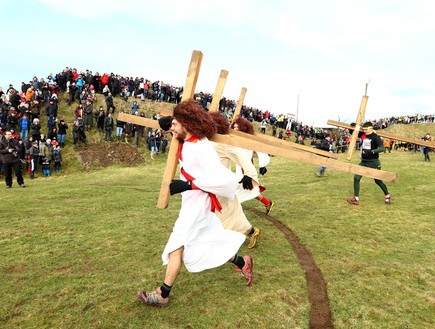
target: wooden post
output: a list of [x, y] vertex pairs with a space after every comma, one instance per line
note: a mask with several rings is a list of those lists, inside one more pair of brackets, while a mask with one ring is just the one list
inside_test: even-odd
[[[383, 131], [381, 130], [375, 130], [376, 134], [381, 137], [387, 138], [399, 141], [403, 141], [411, 144], [415, 144], [421, 146], [429, 147], [435, 149], [435, 142], [426, 141], [419, 139], [414, 139], [406, 137], [394, 135]], [[331, 120], [327, 120], [327, 124], [343, 128], [350, 129], [354, 129], [354, 127], [348, 124], [337, 121]]]
[[368, 100], [368, 96], [364, 95], [362, 99], [360, 107], [356, 121], [356, 125], [352, 134], [352, 136], [349, 145], [347, 154], [346, 159], [349, 160], [352, 158], [357, 139], [358, 139], [358, 134], [360, 130], [362, 122], [364, 118], [366, 107], [367, 102]]
[[237, 104], [236, 108], [233, 114], [233, 119], [235, 119], [240, 113], [247, 90], [245, 87], [243, 87], [240, 94]]
[[219, 77], [215, 92], [213, 96], [212, 103], [211, 103], [209, 111], [212, 112], [218, 111], [219, 104], [222, 96], [225, 85], [228, 75], [229, 72], [225, 70], [221, 70], [220, 77]]
[[[169, 150], [165, 169], [163, 175], [162, 182], [157, 205], [158, 209], [166, 209], [169, 203], [170, 193], [169, 186], [173, 179], [174, 178], [178, 162], [177, 154], [179, 142], [176, 138], [172, 138]], [[189, 67], [181, 101], [184, 101], [188, 99], [192, 99], [194, 94], [203, 57], [202, 52], [195, 50], [192, 54], [190, 65]]]

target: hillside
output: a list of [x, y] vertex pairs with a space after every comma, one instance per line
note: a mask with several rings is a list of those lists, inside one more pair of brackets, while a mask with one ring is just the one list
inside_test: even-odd
[[[123, 138], [122, 143], [114, 142], [108, 143], [103, 140], [104, 136], [102, 133], [98, 132], [95, 120], [91, 132], [86, 132], [88, 144], [86, 148], [79, 143], [76, 148], [72, 148], [72, 126], [75, 118], [74, 111], [79, 104], [77, 101], [68, 106], [67, 102], [68, 96], [67, 92], [59, 94], [59, 103], [58, 120], [64, 119], [69, 127], [67, 133], [65, 146], [63, 150], [63, 173], [71, 173], [79, 171], [105, 167], [114, 164], [119, 164], [125, 166], [137, 165], [149, 157], [149, 152], [146, 146], [146, 140], [144, 136], [141, 140], [139, 149], [132, 145], [133, 141], [131, 136], [128, 145]], [[146, 117], [151, 117], [153, 114], [158, 113], [164, 108], [173, 108], [174, 104], [169, 103], [153, 102], [149, 100], [142, 101], [138, 100], [140, 111], [145, 113]], [[118, 97], [114, 97], [114, 103], [116, 108], [115, 117], [122, 109], [127, 113], [131, 112], [130, 106], [134, 102], [131, 97], [127, 102]], [[97, 94], [97, 99], [93, 105], [94, 112], [98, 110], [101, 105], [106, 111], [105, 99], [103, 94]], [[41, 122], [43, 134], [47, 132], [46, 124], [47, 118], [45, 114], [45, 106], [41, 110]], [[115, 129], [111, 135], [115, 137]]]
[[[59, 106], [58, 119], [64, 119], [70, 128], [67, 133], [66, 145], [63, 150], [64, 168], [63, 172], [70, 173], [86, 169], [91, 169], [105, 167], [112, 164], [131, 165], [135, 165], [149, 158], [149, 152], [146, 146], [146, 140], [143, 136], [139, 149], [131, 145], [133, 138], [129, 139], [130, 144], [125, 143], [123, 139], [121, 143], [114, 142], [108, 143], [103, 141], [103, 135], [97, 131], [95, 122], [91, 132], [87, 132], [88, 148], [79, 145], [75, 150], [72, 146], [72, 126], [74, 119], [74, 111], [78, 105], [77, 101], [70, 106], [67, 105], [68, 93], [61, 93], [59, 96]], [[399, 124], [389, 127], [386, 131], [396, 135], [413, 138], [415, 136], [422, 137], [427, 131], [435, 136], [435, 123], [423, 123], [421, 124]], [[154, 102], [147, 99], [143, 101], [137, 100], [140, 107], [140, 111], [145, 113], [148, 118], [166, 108], [174, 108], [175, 104], [163, 102]], [[130, 107], [133, 102], [132, 97], [125, 101], [118, 97], [114, 97], [114, 102], [116, 109], [115, 115], [123, 110], [127, 113], [131, 112]], [[106, 109], [104, 95], [97, 93], [97, 99], [94, 103], [94, 112], [101, 106]], [[42, 132], [47, 132], [45, 122], [46, 122], [45, 107], [41, 108], [41, 123], [43, 127]], [[258, 133], [260, 130], [260, 125], [257, 121], [253, 123]], [[272, 130], [270, 125], [265, 132], [271, 136]], [[304, 144], [308, 145], [312, 140], [306, 140]], [[295, 133], [290, 140], [295, 142]], [[276, 131], [279, 133], [280, 129]]]
[[420, 138], [424, 136], [428, 131], [433, 137], [435, 134], [435, 123], [421, 123], [417, 124], [399, 124], [393, 125], [384, 130], [387, 132], [396, 135], [411, 138], [417, 137]]

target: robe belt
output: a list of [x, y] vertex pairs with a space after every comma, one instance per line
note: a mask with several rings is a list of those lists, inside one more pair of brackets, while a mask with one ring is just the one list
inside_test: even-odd
[[[215, 194], [209, 192], [203, 191], [208, 194], [211, 200], [211, 207], [210, 209], [213, 213], [216, 210], [220, 212], [221, 212], [222, 208], [222, 207], [218, 199]], [[193, 177], [187, 173], [184, 169], [185, 168], [181, 168], [181, 170], [180, 170], [183, 175], [187, 180], [194, 181], [194, 177]]]

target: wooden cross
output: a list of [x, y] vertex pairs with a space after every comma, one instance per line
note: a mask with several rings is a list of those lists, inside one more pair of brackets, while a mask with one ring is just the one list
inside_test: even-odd
[[356, 121], [356, 125], [352, 134], [348, 148], [348, 150], [346, 158], [348, 160], [352, 159], [353, 154], [358, 136], [365, 113], [368, 97], [366, 94], [362, 99], [359, 111], [357, 117]]
[[[435, 142], [426, 141], [419, 139], [414, 139], [406, 137], [394, 135], [380, 130], [376, 130], [376, 134], [380, 136], [381, 137], [387, 138], [399, 141], [403, 141], [409, 143], [427, 147], [434, 148], [435, 150]], [[355, 127], [348, 124], [337, 121], [332, 120], [328, 120], [327, 123], [330, 125], [348, 129], [354, 129]]]
[[[216, 142], [239, 147], [268, 154], [282, 157], [300, 162], [323, 166], [363, 176], [394, 182], [396, 179], [396, 174], [389, 172], [374, 169], [348, 163], [341, 162], [335, 159], [335, 155], [325, 151], [289, 142], [282, 141], [273, 137], [256, 134], [254, 135], [247, 134], [239, 131], [231, 130], [230, 135], [224, 135], [214, 134], [211, 140]], [[179, 143], [178, 140], [173, 138], [169, 150], [161, 186], [157, 207], [161, 209], [167, 208], [170, 195], [169, 190], [169, 186], [175, 175], [176, 169], [178, 164], [177, 153]], [[192, 56], [182, 97], [182, 101], [193, 98], [194, 93], [203, 56], [200, 51], [193, 51]], [[160, 129], [158, 121], [123, 113], [119, 113], [118, 120], [135, 124]], [[222, 70], [214, 96], [218, 103], [221, 97], [228, 73], [227, 71]], [[243, 87], [241, 96], [237, 106], [241, 106], [246, 91]], [[161, 114], [166, 115], [172, 115], [172, 110], [162, 110]], [[212, 101], [211, 110], [217, 111], [217, 106]]]

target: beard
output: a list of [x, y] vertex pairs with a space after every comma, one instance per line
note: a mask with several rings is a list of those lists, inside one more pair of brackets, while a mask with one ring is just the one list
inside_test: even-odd
[[181, 132], [176, 134], [176, 139], [180, 141], [184, 141], [186, 137], [186, 132], [184, 130]]

